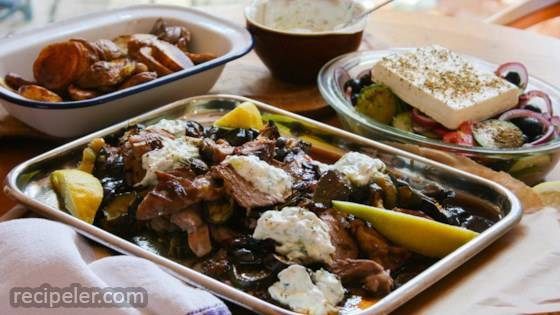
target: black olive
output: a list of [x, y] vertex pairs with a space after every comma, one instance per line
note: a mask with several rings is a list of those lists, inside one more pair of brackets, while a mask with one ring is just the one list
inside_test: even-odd
[[360, 79], [360, 84], [362, 88], [365, 87], [369, 86], [369, 85], [373, 84], [372, 78], [370, 73], [366, 73], [368, 74], [364, 74]]
[[515, 118], [510, 121], [517, 126], [523, 133], [527, 138], [527, 142], [532, 142], [540, 137], [543, 133], [543, 128], [539, 121], [533, 118], [525, 117]]
[[255, 255], [251, 250], [244, 248], [239, 248], [241, 249], [237, 249], [230, 251], [230, 256], [233, 263], [239, 265], [257, 265], [262, 264], [262, 258]]
[[350, 89], [352, 94], [359, 93], [362, 87], [360, 81], [360, 80], [355, 79], [351, 79], [344, 83], [344, 90], [345, 92], [349, 90], [347, 89]]
[[359, 96], [360, 96], [360, 93], [353, 93], [351, 96], [351, 101], [352, 105], [356, 106], [355, 105], [357, 104]]
[[505, 77], [506, 80], [513, 84], [517, 86], [520, 86], [521, 82], [521, 78], [519, 74], [516, 72], [508, 72]]
[[198, 122], [192, 121], [187, 121], [185, 122], [186, 132], [186, 136], [193, 137], [202, 137], [204, 134], [204, 127], [200, 124]]
[[524, 108], [524, 109], [539, 113], [542, 113], [542, 111], [539, 107], [532, 105], [526, 105]]

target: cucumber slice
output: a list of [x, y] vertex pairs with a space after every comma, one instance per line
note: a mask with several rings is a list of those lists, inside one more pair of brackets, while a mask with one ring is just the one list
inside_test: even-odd
[[381, 123], [390, 124], [399, 109], [399, 100], [392, 92], [389, 88], [383, 85], [374, 84], [362, 89], [356, 105], [356, 110], [361, 113]]
[[552, 162], [551, 156], [544, 154], [538, 155], [530, 156], [519, 159], [513, 164], [509, 170], [509, 173], [519, 173], [525, 170], [540, 168], [545, 166]]
[[409, 132], [413, 132], [412, 125], [412, 121], [411, 112], [403, 112], [393, 117], [392, 124], [392, 126], [401, 130]]
[[516, 148], [521, 146], [524, 144], [525, 140], [523, 133], [518, 127], [509, 121], [491, 119], [477, 123], [473, 127], [473, 135], [478, 144], [483, 147], [496, 148]]

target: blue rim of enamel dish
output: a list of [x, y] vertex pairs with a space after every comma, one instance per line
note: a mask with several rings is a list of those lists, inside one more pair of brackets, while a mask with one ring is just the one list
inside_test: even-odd
[[22, 97], [15, 97], [6, 93], [4, 89], [0, 89], [0, 98], [8, 101], [14, 104], [22, 106], [43, 109], [72, 109], [88, 107], [103, 104], [154, 88], [212, 69], [239, 58], [249, 53], [254, 48], [254, 39], [251, 33], [249, 39], [248, 46], [235, 53], [229, 52], [219, 57], [214, 60], [197, 65], [192, 68], [179, 71], [163, 77], [142, 84], [118, 91], [113, 92], [91, 99], [79, 101], [61, 102], [56, 103], [50, 102], [43, 102], [26, 99]]

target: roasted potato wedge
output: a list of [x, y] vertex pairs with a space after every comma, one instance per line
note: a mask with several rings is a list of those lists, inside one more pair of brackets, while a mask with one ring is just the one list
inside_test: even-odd
[[140, 62], [136, 62], [136, 68], [134, 70], [134, 74], [138, 74], [144, 72], [149, 72], [149, 68], [144, 63]]
[[168, 26], [166, 22], [160, 17], [155, 23], [150, 33], [155, 35], [161, 40], [168, 42], [172, 44], [177, 44], [181, 40], [183, 40], [185, 44], [189, 43], [191, 38], [191, 34], [185, 27], [179, 26]]
[[187, 52], [186, 54], [195, 65], [196, 65], [210, 61], [216, 58], [218, 57], [214, 54], [210, 53], [201, 53], [199, 54], [195, 53], [191, 53]]
[[99, 91], [82, 89], [72, 84], [70, 85], [69, 85], [67, 90], [68, 94], [72, 100], [77, 101], [89, 99], [94, 98], [100, 95]]
[[115, 45], [119, 47], [124, 54], [130, 57], [134, 57], [134, 56], [140, 48], [149, 45], [150, 40], [155, 40], [158, 38], [152, 34], [146, 34], [138, 33], [140, 34], [123, 35], [116, 37], [112, 41]]
[[82, 70], [82, 66], [84, 61], [80, 59], [88, 57], [82, 51], [80, 43], [73, 41], [67, 41], [58, 43], [52, 44], [42, 49], [39, 55], [33, 65], [33, 70], [34, 76], [37, 82], [48, 89], [56, 91], [63, 90], [71, 83], [75, 80]]
[[98, 88], [115, 86], [127, 79], [134, 71], [136, 67], [136, 63], [128, 59], [125, 58], [111, 61], [99, 61], [90, 66], [87, 72], [76, 81], [77, 86], [84, 89], [98, 89]]
[[158, 40], [152, 42], [153, 52], [153, 56], [156, 60], [169, 69], [175, 72], [190, 68], [194, 66], [193, 62], [186, 56], [184, 52], [177, 47], [165, 41]]
[[137, 60], [143, 63], [147, 66], [149, 70], [155, 72], [160, 76], [165, 76], [174, 72], [168, 68], [155, 59], [153, 55], [153, 47], [143, 47], [138, 51]]
[[134, 86], [147, 82], [148, 82], [157, 78], [157, 73], [155, 72], [142, 72], [134, 75], [128, 79], [123, 83], [120, 85], [119, 90], [125, 89]]
[[17, 74], [11, 72], [7, 74], [6, 75], [4, 79], [5, 84], [10, 88], [16, 91], [22, 86], [27, 85], [33, 85], [36, 83], [27, 80], [25, 79], [21, 76]]
[[26, 98], [38, 101], [45, 102], [62, 102], [63, 100], [59, 95], [43, 87], [36, 85], [22, 85], [18, 90], [18, 94]]
[[97, 50], [98, 55], [101, 60], [110, 61], [126, 57], [121, 48], [112, 41], [107, 39], [101, 39], [94, 42], [93, 45]]

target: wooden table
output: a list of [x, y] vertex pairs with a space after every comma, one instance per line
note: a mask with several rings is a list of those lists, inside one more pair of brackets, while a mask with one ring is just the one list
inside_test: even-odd
[[[435, 43], [448, 47], [456, 51], [476, 56], [497, 63], [509, 61], [521, 61], [528, 67], [531, 73], [555, 85], [560, 86], [560, 40], [505, 27], [485, 24], [479, 21], [405, 12], [381, 11], [373, 16], [369, 22], [364, 42], [363, 49], [422, 46]], [[301, 102], [312, 103], [321, 101], [316, 91], [283, 85], [271, 79], [267, 70], [253, 53], [228, 65], [220, 81], [213, 89], [212, 93], [224, 93], [239, 94], [266, 100], [272, 103], [282, 105], [287, 108], [292, 108]], [[4, 176], [16, 164], [57, 145], [56, 143], [44, 140], [2, 139], [0, 143], [0, 178]], [[207, 7], [205, 11], [242, 23], [241, 6], [229, 6], [227, 7]], [[419, 296], [398, 312], [406, 314], [419, 305], [429, 302], [433, 295], [428, 293]], [[11, 208], [14, 204], [0, 193], [0, 215]], [[321, 120], [332, 122], [336, 121], [332, 114], [321, 115]], [[558, 168], [552, 173], [553, 178], [560, 179], [560, 172]], [[430, 291], [445, 290], [445, 286], [439, 285]]]

